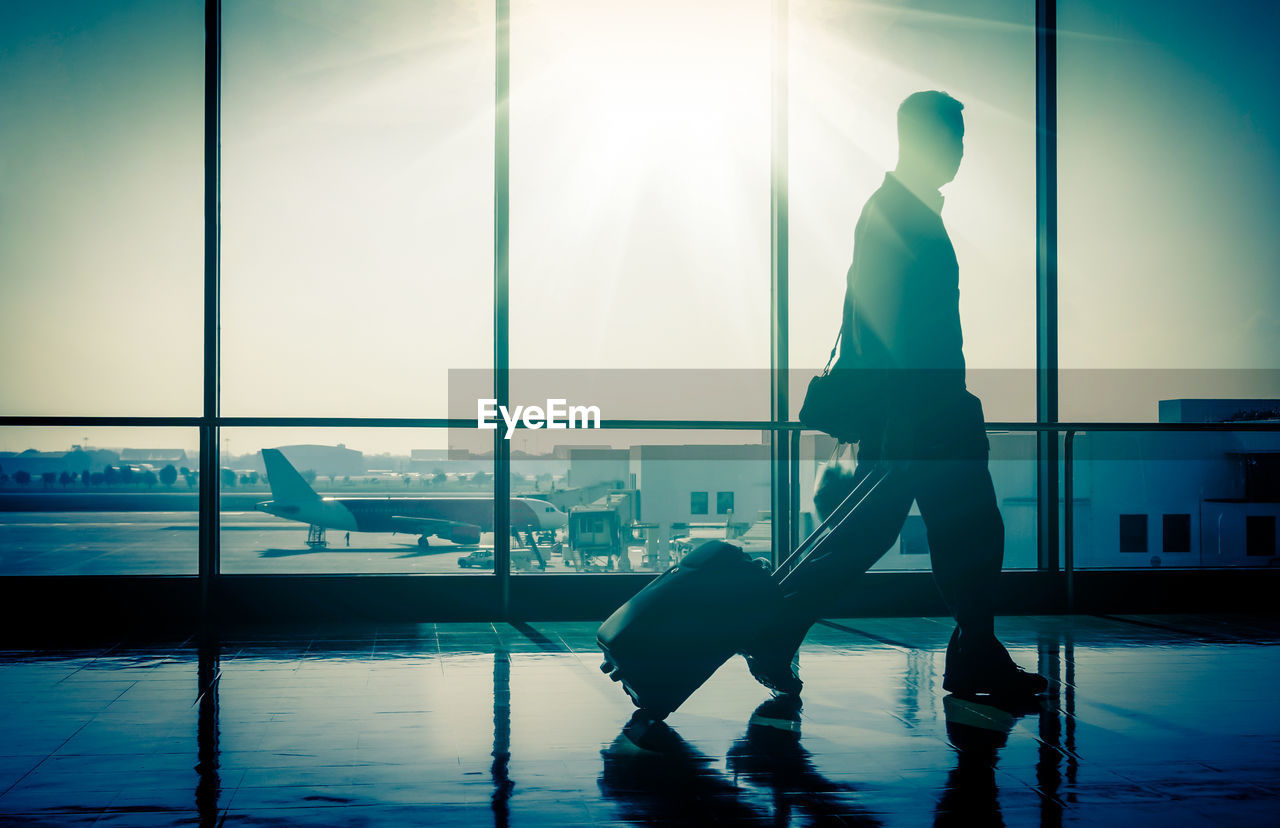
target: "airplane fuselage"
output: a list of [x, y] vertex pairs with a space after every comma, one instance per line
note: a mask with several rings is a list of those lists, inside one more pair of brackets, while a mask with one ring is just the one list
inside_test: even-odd
[[[345, 509], [354, 521], [353, 531], [372, 532], [396, 531], [391, 518], [400, 516], [469, 524], [478, 527], [483, 532], [493, 531], [494, 505], [492, 498], [371, 498], [325, 498], [323, 502], [335, 502]], [[522, 531], [542, 531], [545, 527], [529, 503], [513, 497], [510, 502], [512, 528]]]
[[[258, 503], [255, 509], [283, 518], [339, 531], [380, 532], [395, 532], [448, 535], [469, 535], [493, 531], [494, 504], [491, 498], [448, 497], [397, 498], [393, 497], [341, 498], [324, 497], [312, 500], [294, 501], [272, 500]], [[552, 531], [564, 525], [564, 514], [546, 502], [534, 499], [512, 498], [510, 502], [510, 525], [514, 531]], [[411, 523], [415, 520], [425, 522], [417, 527]], [[441, 524], [438, 530], [428, 522]]]

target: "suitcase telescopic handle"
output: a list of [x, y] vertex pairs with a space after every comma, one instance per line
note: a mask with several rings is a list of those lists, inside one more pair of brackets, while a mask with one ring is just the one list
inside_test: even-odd
[[[780, 564], [774, 574], [775, 582], [780, 586], [785, 586], [792, 575], [819, 550], [823, 543], [857, 512], [861, 505], [890, 473], [885, 465], [878, 465], [857, 484], [841, 503], [814, 532], [810, 534], [788, 558]], [[829, 550], [818, 557], [824, 557], [833, 550]]]

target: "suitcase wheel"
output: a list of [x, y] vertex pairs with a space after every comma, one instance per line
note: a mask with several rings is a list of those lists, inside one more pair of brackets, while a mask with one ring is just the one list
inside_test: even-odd
[[607, 674], [612, 681], [619, 681], [621, 677], [621, 673], [617, 666], [612, 661], [607, 655], [600, 666], [601, 672]]

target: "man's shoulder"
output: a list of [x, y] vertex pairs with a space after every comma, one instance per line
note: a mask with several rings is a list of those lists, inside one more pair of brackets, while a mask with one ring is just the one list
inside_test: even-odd
[[859, 228], [865, 232], [891, 232], [900, 237], [914, 237], [932, 232], [933, 225], [938, 223], [939, 219], [927, 206], [891, 176], [887, 176], [885, 181], [868, 199], [864, 206], [858, 222]]
[[887, 180], [866, 201], [860, 214], [856, 230], [859, 234], [891, 232], [894, 227], [901, 225], [906, 218], [901, 201]]

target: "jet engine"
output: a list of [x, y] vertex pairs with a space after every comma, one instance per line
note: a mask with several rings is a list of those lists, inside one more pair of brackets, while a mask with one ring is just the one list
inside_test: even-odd
[[468, 545], [474, 545], [480, 543], [480, 527], [475, 525], [459, 525], [451, 528], [449, 538], [453, 543]]

